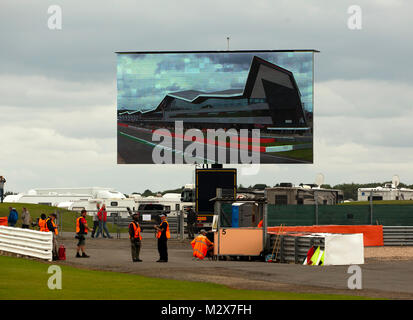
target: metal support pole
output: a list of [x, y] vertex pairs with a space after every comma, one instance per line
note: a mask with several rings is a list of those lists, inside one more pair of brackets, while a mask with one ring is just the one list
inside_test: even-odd
[[318, 203], [318, 199], [317, 192], [314, 192], [315, 204], [315, 224], [318, 225], [318, 215], [319, 211], [318, 208], [319, 210]]
[[[261, 208], [263, 205], [263, 208], [261, 209], [263, 212], [263, 250], [265, 250], [267, 245], [268, 235], [267, 231], [268, 223], [268, 203], [266, 202], [262, 204], [260, 204]], [[265, 190], [264, 193], [264, 198], [267, 199], [267, 190]]]
[[370, 191], [370, 223], [372, 226], [373, 222], [373, 191]]
[[61, 232], [63, 232], [63, 228], [62, 217], [60, 213], [60, 210], [57, 210], [57, 215], [59, 220], [58, 221], [58, 231], [60, 228]]
[[180, 231], [179, 229], [180, 235], [180, 240], [184, 240], [184, 215], [185, 215], [183, 210], [181, 210], [179, 211], [180, 225]]
[[[221, 213], [222, 207], [221, 202], [222, 201], [219, 200], [215, 201], [214, 210], [214, 214], [218, 215], [217, 230], [217, 259], [219, 262], [220, 252], [220, 231]], [[222, 197], [222, 190], [221, 188], [217, 188], [216, 191], [216, 197], [219, 199], [223, 198]]]
[[117, 233], [117, 239], [120, 239], [120, 217], [119, 214], [116, 218], [117, 222], [117, 229], [116, 227]]

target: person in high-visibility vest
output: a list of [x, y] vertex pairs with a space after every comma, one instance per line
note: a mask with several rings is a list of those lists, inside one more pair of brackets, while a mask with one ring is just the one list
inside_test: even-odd
[[53, 255], [53, 260], [58, 260], [58, 247], [57, 242], [58, 228], [55, 222], [57, 215], [54, 213], [53, 213], [49, 215], [49, 216], [46, 220], [45, 227], [45, 231], [48, 232], [52, 232], [53, 236], [53, 251], [52, 249]]
[[159, 226], [155, 225], [154, 228], [157, 230], [156, 237], [158, 240], [158, 251], [160, 256], [159, 260], [156, 261], [159, 262], [168, 262], [168, 258], [167, 241], [170, 237], [170, 234], [169, 225], [164, 214], [160, 214], [161, 222]]
[[[97, 230], [96, 238], [98, 238], [101, 233], [103, 237], [104, 238], [112, 238], [112, 236], [110, 235], [106, 225], [107, 219], [107, 213], [105, 204], [102, 204], [102, 206], [99, 210], [97, 216], [98, 214], [99, 225], [98, 232]], [[105, 235], [106, 233], [106, 237]]]
[[38, 223], [39, 231], [44, 232], [46, 232], [46, 216], [43, 212], [38, 220]]
[[132, 216], [133, 220], [129, 225], [129, 235], [131, 244], [131, 248], [132, 260], [134, 262], [142, 262], [142, 261], [139, 257], [141, 246], [141, 242], [142, 238], [141, 234], [141, 230], [140, 226], [138, 222], [139, 216], [136, 212]]
[[206, 257], [209, 250], [213, 247], [213, 243], [206, 237], [207, 232], [203, 229], [202, 229], [199, 234], [191, 243], [191, 245], [193, 249], [193, 254], [194, 258], [198, 260], [202, 260]]
[[[84, 208], [81, 212], [81, 216], [76, 219], [76, 237], [78, 240], [76, 258], [89, 258], [89, 257], [85, 252], [85, 236], [87, 235], [89, 228], [86, 220], [86, 216], [87, 212]], [[82, 251], [82, 255], [80, 255], [80, 251]]]

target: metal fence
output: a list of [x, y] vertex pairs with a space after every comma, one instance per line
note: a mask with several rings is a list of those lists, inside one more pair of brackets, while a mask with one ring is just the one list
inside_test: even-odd
[[328, 225], [332, 224], [347, 225], [366, 225], [371, 224], [395, 226], [413, 226], [413, 205], [376, 205], [372, 206], [368, 205], [268, 205], [268, 220], [269, 226], [276, 226], [282, 223], [289, 226], [300, 225]]
[[[282, 224], [286, 226], [296, 226], [329, 225], [334, 224], [343, 225], [367, 225], [371, 224], [387, 226], [413, 226], [413, 205], [277, 205], [267, 204], [268, 220], [268, 226], [278, 226]], [[231, 204], [226, 203], [221, 206], [224, 213], [226, 220], [231, 221]]]
[[[172, 238], [177, 238], [184, 239], [187, 232], [186, 214], [181, 211], [169, 211], [139, 210], [140, 219], [139, 220], [140, 225], [143, 232], [153, 231], [155, 235], [154, 225], [159, 225], [160, 221], [159, 215], [162, 213], [167, 215], [167, 220], [169, 224], [170, 232]], [[107, 220], [106, 222], [110, 232], [115, 233], [117, 238], [121, 238], [121, 234], [127, 232], [126, 227], [127, 229], [132, 219], [131, 214], [137, 211], [132, 211], [128, 212], [124, 211], [107, 211]], [[73, 230], [75, 233], [75, 228], [77, 216], [69, 220], [58, 210], [56, 210], [57, 218], [57, 224], [60, 230], [64, 230], [68, 231]], [[90, 228], [94, 227], [93, 217], [97, 214], [98, 210], [87, 210], [87, 219]], [[143, 215], [150, 215], [149, 220], [143, 220]]]
[[[62, 230], [75, 232], [76, 224], [76, 220], [80, 215], [80, 211], [73, 211], [77, 214], [71, 219], [65, 218], [64, 213], [57, 209], [55, 212], [57, 215], [57, 224], [60, 232]], [[123, 211], [107, 211], [107, 226], [111, 226], [112, 231], [116, 229], [116, 222], [119, 217], [127, 215], [127, 212]], [[92, 228], [94, 225], [93, 220], [93, 216], [97, 214], [98, 210], [88, 210], [86, 218], [87, 218], [89, 227]]]
[[[184, 239], [186, 231], [186, 219], [185, 214], [181, 211], [172, 211], [167, 214], [167, 219], [172, 239], [173, 238], [177, 238]], [[148, 211], [146, 212], [140, 211], [140, 216], [139, 223], [143, 232], [151, 232], [156, 233], [154, 227], [152, 226], [157, 225], [160, 223], [160, 219], [156, 218], [161, 212]], [[132, 217], [123, 218], [117, 215], [110, 217], [116, 229], [117, 238], [121, 238], [122, 229], [127, 228], [132, 221]], [[142, 221], [143, 214], [151, 214], [152, 216], [150, 220]]]
[[[324, 237], [301, 237], [297, 236], [281, 235], [280, 237], [278, 258], [281, 263], [291, 263], [302, 264], [304, 261], [309, 250], [313, 246], [320, 247], [321, 250], [324, 250]], [[266, 250], [271, 253], [274, 249], [274, 245], [276, 237], [275, 233], [270, 235], [269, 246]]]

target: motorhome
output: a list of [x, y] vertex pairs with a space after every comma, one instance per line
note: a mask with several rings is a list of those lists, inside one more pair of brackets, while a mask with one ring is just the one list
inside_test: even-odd
[[179, 211], [183, 211], [187, 206], [194, 206], [194, 204], [190, 198], [183, 197], [183, 193], [179, 194], [180, 193], [167, 193], [162, 196], [150, 196], [146, 197], [130, 195], [129, 197], [134, 199], [137, 204], [136, 206], [137, 208], [142, 205], [149, 204], [158, 204], [163, 206], [163, 210], [168, 212], [168, 215], [176, 215]]
[[152, 196], [144, 197], [138, 194], [133, 194], [129, 195], [130, 198], [135, 200], [138, 214], [139, 212], [139, 221], [142, 230], [149, 229], [153, 229], [153, 225], [160, 223], [159, 214], [165, 214], [169, 217], [173, 217], [178, 216], [182, 211], [185, 215], [185, 208], [189, 206], [193, 207], [195, 203], [191, 202], [191, 198], [185, 196], [186, 192], [186, 188], [184, 188], [181, 194], [177, 193], [167, 193], [162, 196]]
[[371, 196], [373, 201], [384, 200], [413, 200], [413, 189], [401, 188], [397, 188], [396, 184], [390, 183], [385, 183], [384, 187], [380, 186], [373, 188], [358, 188], [358, 194], [357, 201], [370, 201]]
[[86, 188], [40, 188], [32, 189], [25, 193], [21, 193], [17, 195], [9, 196], [4, 199], [4, 202], [27, 203], [48, 205], [75, 211], [80, 211], [85, 208], [91, 216], [96, 209], [96, 204], [105, 204], [108, 214], [117, 213], [124, 217], [130, 216], [128, 208], [132, 211], [136, 209], [136, 203], [134, 199], [129, 199], [123, 194], [111, 188], [93, 187], [88, 187]]
[[297, 205], [312, 205], [314, 204], [333, 205], [343, 202], [344, 198], [342, 190], [320, 188], [319, 185], [311, 184], [303, 184], [296, 186], [290, 183], [281, 183], [280, 186], [265, 189], [267, 196], [267, 200], [269, 204], [280, 205], [288, 205], [292, 204]]

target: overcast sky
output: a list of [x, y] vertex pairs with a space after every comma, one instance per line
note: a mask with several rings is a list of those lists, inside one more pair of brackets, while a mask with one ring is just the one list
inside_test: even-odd
[[[0, 7], [0, 174], [7, 178], [6, 190], [20, 192], [37, 187], [62, 187], [93, 186], [112, 187], [124, 193], [141, 192], [148, 188], [154, 190], [179, 187], [192, 182], [194, 167], [187, 165], [116, 165], [116, 51], [177, 50], [225, 50], [230, 35], [230, 48], [234, 50], [261, 49], [316, 49], [322, 51], [315, 56], [314, 151], [314, 165], [263, 165], [255, 176], [239, 174], [238, 181], [244, 185], [259, 183], [275, 184], [279, 182], [313, 183], [317, 173], [323, 173], [328, 184], [390, 180], [397, 173], [403, 183], [413, 184], [413, 32], [413, 2], [400, 0], [352, 1], [241, 1], [152, 0], [148, 1], [28, 1], [1, 0]], [[349, 5], [358, 4], [362, 10], [362, 30], [350, 30], [347, 25]], [[62, 30], [49, 30], [48, 25], [48, 7], [54, 3], [62, 8]]]

